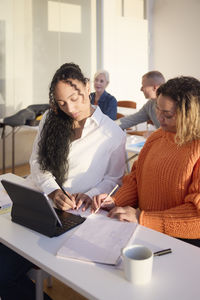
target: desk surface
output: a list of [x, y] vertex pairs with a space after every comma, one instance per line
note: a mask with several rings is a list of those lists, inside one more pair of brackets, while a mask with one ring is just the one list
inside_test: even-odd
[[143, 144], [146, 140], [147, 139], [142, 136], [134, 135], [128, 135], [127, 133], [126, 149], [127, 151], [132, 152], [138, 154], [139, 154], [143, 146]]
[[5, 214], [0, 216], [0, 241], [18, 253], [22, 255], [60, 280], [84, 296], [89, 299], [100, 299], [104, 300], [117, 299], [115, 300], [124, 299], [166, 300], [179, 299], [183, 300], [194, 299], [199, 299], [200, 257], [200, 250], [196, 247], [182, 242], [178, 240], [141, 226], [137, 230], [134, 243], [146, 245], [154, 251], [168, 248], [172, 248], [173, 253], [163, 256], [154, 258], [153, 275], [151, 282], [144, 286], [136, 286], [126, 281], [122, 270], [115, 267], [66, 259], [57, 258], [55, 255], [57, 251], [64, 242], [74, 231], [66, 233], [61, 236], [53, 238], [49, 238], [10, 221], [10, 214]]

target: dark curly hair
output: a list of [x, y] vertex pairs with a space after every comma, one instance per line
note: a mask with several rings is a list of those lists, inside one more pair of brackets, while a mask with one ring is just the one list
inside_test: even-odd
[[81, 70], [77, 64], [71, 63], [65, 63], [57, 70], [50, 84], [49, 97], [50, 109], [47, 114], [45, 122], [41, 132], [41, 137], [39, 143], [38, 160], [41, 170], [51, 172], [54, 177], [59, 185], [62, 185], [67, 176], [68, 170], [68, 158], [70, 147], [71, 142], [74, 134], [74, 120], [60, 109], [54, 97], [56, 85], [60, 81], [66, 82], [76, 89], [80, 95], [80, 91], [77, 87], [70, 79], [76, 79], [86, 85], [88, 79], [84, 77]]
[[178, 144], [181, 145], [185, 143], [193, 140], [200, 139], [200, 81], [194, 77], [180, 76], [182, 77], [177, 77], [169, 80], [164, 84], [159, 87], [157, 91], [157, 97], [161, 94], [164, 96], [170, 97], [175, 103], [177, 111], [176, 131], [176, 135], [175, 139]]

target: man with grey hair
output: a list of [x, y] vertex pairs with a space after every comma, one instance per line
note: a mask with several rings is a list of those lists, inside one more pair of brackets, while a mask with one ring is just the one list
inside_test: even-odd
[[145, 105], [137, 112], [134, 114], [121, 118], [116, 121], [117, 123], [123, 130], [144, 122], [151, 120], [156, 128], [160, 127], [159, 121], [157, 119], [155, 110], [156, 102], [156, 92], [158, 88], [161, 84], [165, 83], [165, 79], [163, 75], [158, 71], [150, 71], [142, 76], [142, 83], [141, 90], [143, 93], [146, 99], [149, 99]]

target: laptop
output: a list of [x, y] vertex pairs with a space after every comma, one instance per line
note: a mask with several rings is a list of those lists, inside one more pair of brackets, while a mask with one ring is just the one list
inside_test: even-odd
[[80, 224], [84, 222], [86, 218], [64, 211], [57, 209], [53, 207], [50, 200], [46, 194], [32, 189], [9, 181], [3, 179], [1, 182], [7, 192], [13, 203], [12, 207], [11, 214], [12, 221], [36, 231], [49, 237], [58, 236]]

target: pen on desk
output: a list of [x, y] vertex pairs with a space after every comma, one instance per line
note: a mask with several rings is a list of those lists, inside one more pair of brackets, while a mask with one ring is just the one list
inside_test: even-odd
[[162, 250], [155, 252], [154, 251], [154, 256], [159, 256], [167, 254], [172, 253], [172, 252], [171, 248], [166, 249]]
[[103, 203], [112, 195], [119, 186], [118, 183], [113, 189], [107, 196], [103, 201], [100, 206], [100, 207], [97, 208], [94, 213], [98, 212], [98, 211]]

